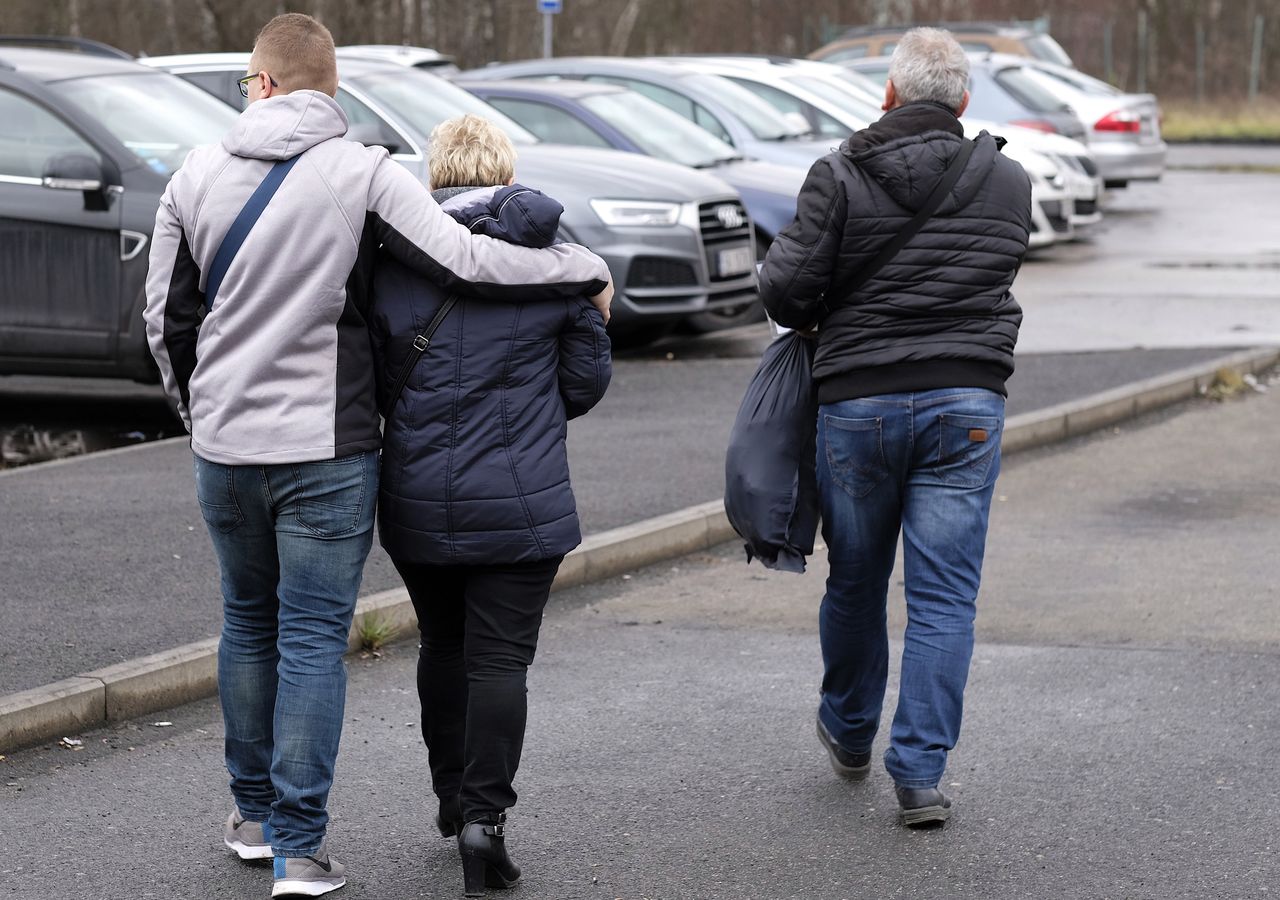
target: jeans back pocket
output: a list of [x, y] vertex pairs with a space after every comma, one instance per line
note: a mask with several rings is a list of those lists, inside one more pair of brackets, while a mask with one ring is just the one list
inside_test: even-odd
[[883, 419], [879, 417], [871, 418], [847, 419], [828, 415], [824, 417], [824, 449], [828, 471], [833, 482], [855, 498], [862, 498], [871, 493], [889, 474], [883, 446]]
[[977, 488], [985, 485], [994, 461], [999, 455], [1002, 420], [999, 416], [979, 416], [944, 414], [939, 417], [939, 440], [938, 457], [935, 472], [946, 483], [960, 487]]

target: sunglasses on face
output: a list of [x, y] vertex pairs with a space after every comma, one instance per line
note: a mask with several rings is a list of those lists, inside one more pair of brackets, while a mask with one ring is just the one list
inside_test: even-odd
[[[238, 80], [238, 84], [240, 92], [243, 98], [247, 99], [249, 95], [249, 84], [255, 79], [265, 72], [260, 71], [246, 76]], [[280, 86], [271, 75], [268, 74], [268, 78], [273, 89]]]

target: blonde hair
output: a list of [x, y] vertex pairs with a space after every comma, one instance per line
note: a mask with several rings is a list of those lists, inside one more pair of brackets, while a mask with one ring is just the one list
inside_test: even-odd
[[272, 76], [284, 94], [298, 90], [315, 90], [332, 96], [336, 95], [338, 80], [335, 47], [331, 32], [313, 17], [297, 13], [277, 15], [263, 27], [256, 38], [251, 66]]
[[509, 137], [493, 123], [477, 115], [469, 114], [442, 122], [433, 129], [429, 142], [429, 180], [432, 189], [455, 187], [483, 187], [505, 185], [514, 178], [516, 151]]

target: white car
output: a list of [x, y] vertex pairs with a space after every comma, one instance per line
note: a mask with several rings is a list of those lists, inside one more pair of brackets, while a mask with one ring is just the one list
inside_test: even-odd
[[1072, 108], [1086, 127], [1090, 147], [1108, 187], [1125, 187], [1129, 181], [1157, 180], [1163, 175], [1168, 147], [1160, 134], [1160, 110], [1155, 96], [1151, 94], [1127, 94], [1104, 82], [1073, 69], [1036, 61], [1025, 66], [1028, 76]]
[[[873, 103], [880, 86], [843, 67], [810, 60], [793, 60], [775, 57], [730, 56], [726, 57], [679, 57], [684, 66], [732, 80], [786, 113], [804, 117], [815, 131], [834, 140], [865, 127], [882, 115], [878, 101]], [[1060, 135], [1046, 134], [1030, 129], [962, 118], [968, 137], [975, 137], [982, 129], [1006, 138], [1005, 154], [1021, 163], [1033, 180], [1033, 216], [1037, 229], [1032, 236], [1033, 248], [1073, 238], [1077, 230], [1101, 221], [1100, 201], [1102, 186], [1097, 167], [1085, 145]]]

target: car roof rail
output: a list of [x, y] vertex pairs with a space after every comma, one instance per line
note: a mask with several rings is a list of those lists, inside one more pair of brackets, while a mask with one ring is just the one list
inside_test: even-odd
[[37, 35], [0, 35], [0, 46], [46, 47], [52, 49], [75, 51], [91, 55], [130, 60], [135, 59], [132, 55], [111, 45], [85, 38], [65, 36]]

